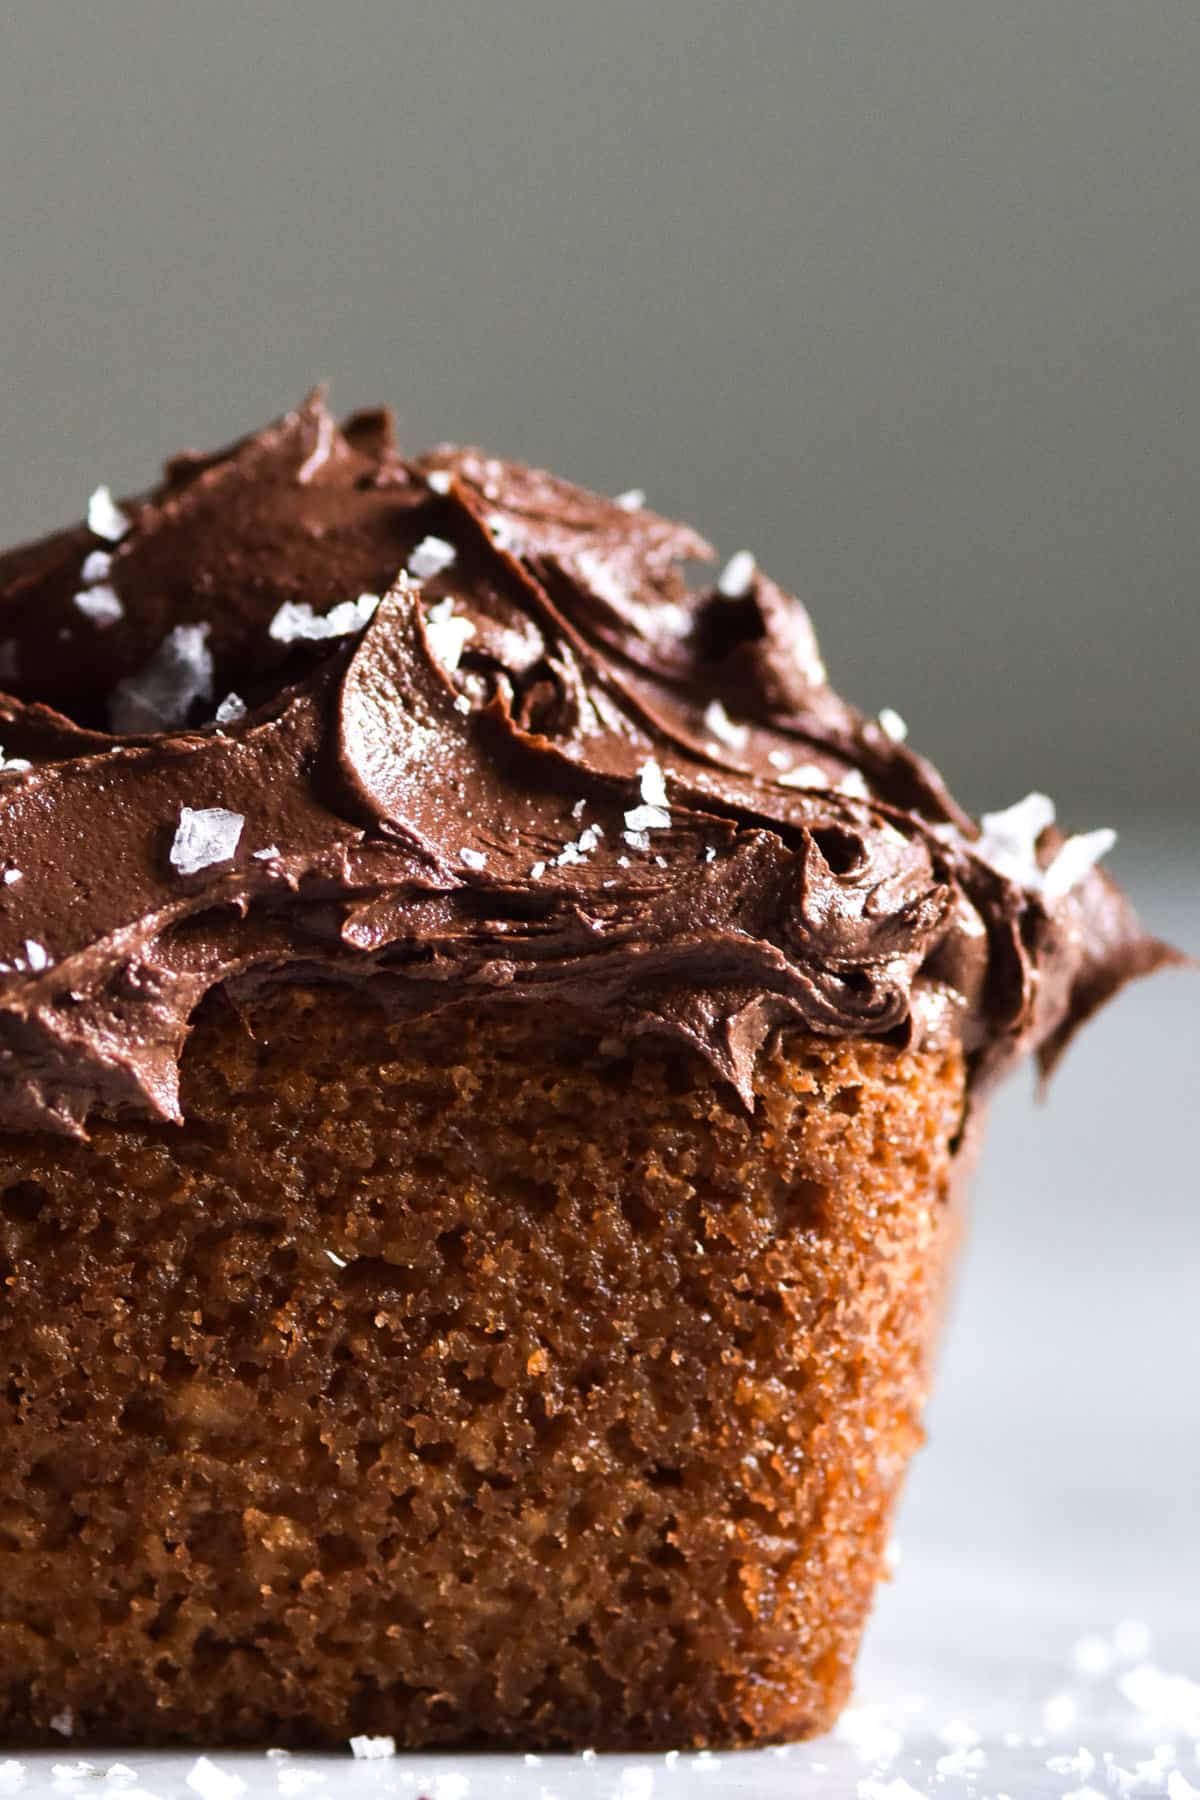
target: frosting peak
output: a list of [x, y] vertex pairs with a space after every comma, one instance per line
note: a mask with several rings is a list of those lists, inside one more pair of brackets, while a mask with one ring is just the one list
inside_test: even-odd
[[627, 496], [608, 501], [541, 472], [454, 447], [404, 460], [384, 412], [359, 413], [338, 428], [316, 394], [294, 413], [219, 455], [175, 457], [150, 495], [118, 503], [99, 489], [84, 524], [0, 559], [0, 1129], [81, 1131], [92, 1108], [176, 1118], [178, 1063], [192, 1013], [206, 993], [276, 978], [372, 979], [393, 1005], [415, 1013], [491, 1003], [568, 1005], [619, 1035], [663, 1032], [699, 1047], [750, 1104], [753, 1060], [768, 1035], [790, 1024], [830, 1034], [963, 1039], [977, 1087], [1029, 1047], [1051, 1063], [1077, 1024], [1128, 978], [1170, 959], [1093, 862], [1099, 839], [1062, 840], [1043, 808], [992, 816], [982, 838], [929, 765], [904, 745], [898, 720], [867, 720], [831, 691], [806, 612], [742, 555], [704, 587], [689, 587], [682, 565], [713, 560], [706, 542]]

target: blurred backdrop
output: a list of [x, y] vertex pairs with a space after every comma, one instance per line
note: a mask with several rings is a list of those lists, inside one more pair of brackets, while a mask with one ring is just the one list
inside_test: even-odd
[[212, 446], [264, 421], [326, 377], [338, 408], [389, 398], [408, 444], [460, 437], [552, 466], [602, 490], [644, 486], [656, 508], [694, 520], [726, 553], [744, 545], [811, 604], [835, 680], [864, 706], [894, 705], [975, 809], [1045, 786], [1074, 827], [1153, 810], [1198, 817], [1200, 310], [1200, 9], [1190, 0], [896, 0], [410, 0], [10, 0], [0, 16], [0, 356], [5, 426], [0, 457], [0, 540], [26, 538], [78, 515], [96, 483], [135, 489], [181, 444]]

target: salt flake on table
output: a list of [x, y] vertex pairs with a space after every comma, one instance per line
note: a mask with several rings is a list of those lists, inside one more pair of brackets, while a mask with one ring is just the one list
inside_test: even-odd
[[169, 854], [169, 860], [181, 875], [193, 874], [204, 868], [230, 860], [235, 854], [244, 824], [244, 815], [221, 807], [194, 809], [183, 805], [180, 810], [179, 822]]
[[88, 502], [87, 521], [89, 530], [95, 535], [115, 543], [125, 536], [130, 527], [130, 521], [127, 516], [115, 503], [108, 487], [102, 484], [92, 494]]
[[220, 1768], [204, 1755], [197, 1759], [186, 1778], [187, 1785], [205, 1800], [233, 1800], [246, 1791], [247, 1783], [241, 1776]]
[[396, 1753], [395, 1739], [391, 1736], [363, 1736], [350, 1737], [349, 1743], [353, 1756], [361, 1760], [380, 1760], [394, 1757]]

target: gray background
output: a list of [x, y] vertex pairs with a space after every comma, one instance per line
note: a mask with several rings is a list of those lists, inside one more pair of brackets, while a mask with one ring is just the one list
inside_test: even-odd
[[745, 544], [811, 603], [835, 677], [863, 705], [897, 705], [971, 806], [998, 805], [1043, 785], [1075, 826], [1173, 807], [1196, 823], [1198, 604], [1200, 5], [1180, 0], [442, 0], [9, 0], [0, 23], [0, 365], [4, 400], [0, 540], [27, 537], [78, 514], [96, 482], [135, 488], [181, 443], [216, 444], [284, 409], [317, 377], [330, 377], [337, 406], [393, 399], [408, 443], [458, 436], [551, 465], [603, 489], [644, 485], [659, 508], [692, 518], [727, 552]]
[[[468, 437], [612, 490], [643, 484], [658, 507], [694, 519], [726, 553], [745, 544], [811, 603], [835, 677], [862, 704], [898, 706], [970, 805], [993, 805], [1043, 785], [1071, 825], [1120, 824], [1117, 867], [1158, 929], [1200, 952], [1197, 678], [1200, 673], [1199, 347], [1200, 7], [1195, 0], [895, 0], [435, 3], [39, 0], [0, 17], [1, 538], [24, 537], [78, 515], [96, 482], [134, 488], [180, 443], [215, 444], [266, 419], [325, 375], [339, 407], [392, 398], [407, 442]], [[1030, 1800], [1081, 1785], [1045, 1769], [1051, 1750], [1114, 1747], [1127, 1765], [1173, 1731], [1114, 1710], [1112, 1683], [1082, 1695], [1079, 1727], [1039, 1746], [1043, 1700], [1070, 1684], [1073, 1638], [1142, 1616], [1164, 1665], [1200, 1674], [1200, 1234], [1196, 1233], [1196, 977], [1146, 982], [1087, 1031], [1039, 1111], [1019, 1080], [999, 1100], [930, 1428], [899, 1525], [905, 1558], [867, 1638], [861, 1698], [925, 1697], [904, 1775], [929, 1790], [938, 1722], [966, 1712], [988, 1744], [984, 1790]], [[852, 1796], [861, 1770], [845, 1746], [820, 1744], [784, 1765], [730, 1762], [705, 1792]], [[476, 1792], [559, 1792], [550, 1771], [480, 1770]], [[1174, 1734], [1182, 1766], [1200, 1784], [1199, 1729]], [[618, 1792], [623, 1773], [598, 1769], [589, 1792]]]

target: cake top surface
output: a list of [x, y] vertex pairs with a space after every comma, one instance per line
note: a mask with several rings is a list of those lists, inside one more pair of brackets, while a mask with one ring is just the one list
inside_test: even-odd
[[1171, 959], [1096, 865], [1112, 834], [1063, 838], [1042, 795], [974, 824], [907, 743], [897, 714], [867, 719], [832, 692], [805, 610], [741, 553], [695, 586], [687, 570], [714, 557], [696, 533], [647, 511], [639, 493], [606, 500], [539, 471], [456, 447], [403, 458], [384, 412], [359, 413], [338, 427], [319, 396], [221, 454], [177, 456], [151, 494], [119, 503], [98, 488], [84, 523], [0, 559], [0, 1129], [80, 1132], [92, 1110], [176, 1119], [179, 1060], [195, 1006], [219, 984], [234, 1001], [263, 979], [371, 979], [389, 1003], [418, 1015], [490, 1002], [569, 1006], [622, 1038], [664, 1032], [701, 1050], [749, 1104], [755, 1055], [781, 1027], [916, 1042], [961, 1038], [976, 1088], [1031, 1048], [1048, 1068], [1078, 1024], [1126, 980]]

